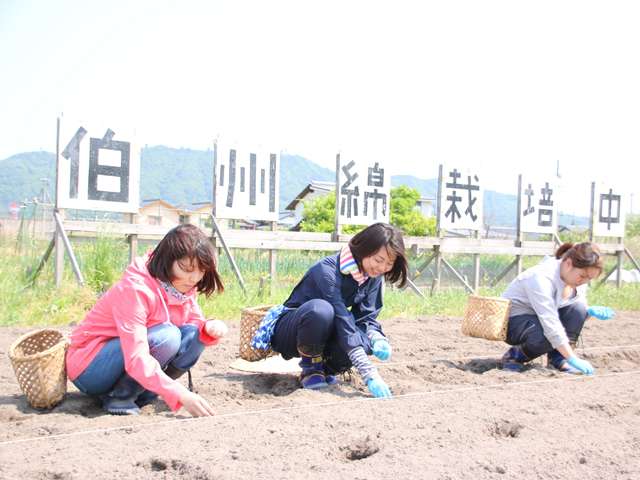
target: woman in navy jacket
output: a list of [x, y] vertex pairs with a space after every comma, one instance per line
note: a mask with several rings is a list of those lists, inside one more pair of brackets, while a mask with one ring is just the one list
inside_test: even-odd
[[354, 365], [373, 395], [377, 397], [391, 397], [390, 390], [366, 355], [373, 354], [381, 360], [388, 360], [391, 355], [391, 347], [376, 318], [382, 308], [383, 277], [391, 283], [405, 284], [407, 277], [407, 261], [401, 232], [393, 226], [383, 223], [376, 223], [359, 232], [339, 253], [323, 258], [309, 269], [284, 303], [281, 314], [277, 318], [271, 338], [271, 347], [286, 359], [300, 356], [301, 383], [304, 388], [319, 389], [336, 382], [335, 374], [346, 371]]

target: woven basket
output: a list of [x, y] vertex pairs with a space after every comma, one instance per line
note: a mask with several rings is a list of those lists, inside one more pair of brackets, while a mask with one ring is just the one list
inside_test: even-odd
[[469, 297], [461, 329], [463, 334], [468, 336], [482, 338], [489, 340], [496, 340], [505, 341], [507, 336], [510, 301], [506, 299], [497, 297], [484, 297], [472, 295]]
[[239, 353], [241, 358], [247, 361], [256, 361], [278, 354], [270, 350], [257, 350], [251, 347], [251, 341], [261, 321], [269, 310], [274, 305], [262, 305], [264, 306], [249, 307], [242, 310], [240, 326], [240, 340]]
[[65, 366], [65, 354], [68, 344], [63, 334], [56, 330], [50, 329], [42, 329], [23, 335], [12, 344], [9, 351], [9, 356], [19, 384], [30, 405], [35, 408], [52, 408], [62, 400], [67, 390], [67, 378]]

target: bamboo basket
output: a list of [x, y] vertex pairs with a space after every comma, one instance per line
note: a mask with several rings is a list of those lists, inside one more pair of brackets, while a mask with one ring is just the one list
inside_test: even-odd
[[53, 329], [43, 329], [25, 334], [16, 340], [10, 347], [9, 356], [20, 387], [25, 395], [28, 402], [33, 408], [44, 409], [51, 408], [61, 402], [67, 390], [67, 378], [65, 364], [65, 354], [68, 342], [62, 333]]
[[278, 354], [270, 350], [256, 350], [251, 345], [251, 341], [260, 323], [268, 311], [274, 305], [264, 305], [262, 306], [250, 307], [243, 309], [241, 313], [240, 332], [240, 339], [239, 354], [242, 359], [251, 362], [261, 360], [270, 356]]
[[472, 295], [469, 296], [461, 329], [463, 334], [467, 336], [482, 338], [489, 340], [494, 340], [505, 341], [507, 336], [508, 321], [509, 317], [510, 301], [506, 299], [498, 297], [485, 297]]

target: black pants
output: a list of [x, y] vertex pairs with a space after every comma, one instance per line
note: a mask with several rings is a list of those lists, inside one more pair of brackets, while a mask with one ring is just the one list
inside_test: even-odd
[[[513, 316], [509, 320], [507, 339], [507, 343], [511, 345], [519, 345], [526, 356], [531, 360], [546, 353], [555, 353], [555, 351], [545, 336], [542, 326], [538, 317], [532, 314]], [[587, 317], [586, 309], [584, 305], [579, 303], [574, 303], [558, 310], [560, 320], [565, 329], [567, 335], [570, 342], [577, 342], [579, 336]]]
[[[277, 322], [271, 341], [273, 350], [280, 353], [286, 359], [299, 357], [303, 354], [307, 356], [320, 356], [324, 358], [326, 372], [332, 374], [341, 373], [349, 369], [352, 365], [346, 353], [339, 346], [337, 341], [334, 321], [335, 313], [332, 305], [324, 299], [313, 299], [306, 302], [297, 309], [285, 312]], [[369, 346], [369, 339], [362, 333], [362, 344]]]

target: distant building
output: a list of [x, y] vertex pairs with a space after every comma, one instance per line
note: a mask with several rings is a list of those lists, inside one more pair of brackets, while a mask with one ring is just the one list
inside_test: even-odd
[[136, 223], [143, 224], [165, 226], [174, 226], [183, 223], [188, 223], [188, 212], [173, 205], [161, 199], [151, 199], [143, 201], [143, 205], [137, 214]]
[[[213, 205], [211, 202], [200, 202], [194, 203], [189, 206], [176, 206], [162, 199], [150, 199], [143, 201], [143, 205], [136, 216], [136, 223], [140, 224], [157, 225], [171, 227], [180, 224], [190, 223], [204, 229], [212, 228], [211, 216]], [[218, 219], [218, 224], [220, 227], [227, 226], [228, 221], [223, 219]], [[252, 226], [247, 228], [256, 228]]]
[[279, 225], [289, 230], [291, 230], [297, 227], [300, 223], [300, 219], [296, 215], [294, 211], [288, 211], [287, 210], [279, 212], [278, 226]]
[[417, 206], [421, 214], [426, 217], [431, 217], [435, 216], [435, 198], [424, 197], [420, 197], [417, 202]]
[[335, 182], [313, 181], [305, 187], [284, 209], [288, 211], [294, 211], [299, 218], [302, 218], [303, 200], [309, 200], [317, 197], [326, 195], [328, 193], [335, 191]]
[[[300, 224], [303, 217], [304, 201], [323, 196], [335, 191], [335, 182], [311, 181], [285, 208], [285, 212], [280, 212], [280, 223], [286, 223], [289, 229], [296, 231], [300, 229]], [[290, 215], [285, 215], [286, 211], [290, 212]]]
[[211, 228], [212, 226], [211, 216], [213, 209], [213, 202], [198, 202], [192, 204], [190, 210], [190, 219], [189, 223], [196, 225], [203, 228]]
[[[483, 234], [485, 238], [504, 239], [515, 239], [516, 237], [517, 231], [516, 227], [508, 226], [489, 226], [485, 225], [485, 228]], [[529, 234], [534, 235], [540, 236], [540, 234]]]

